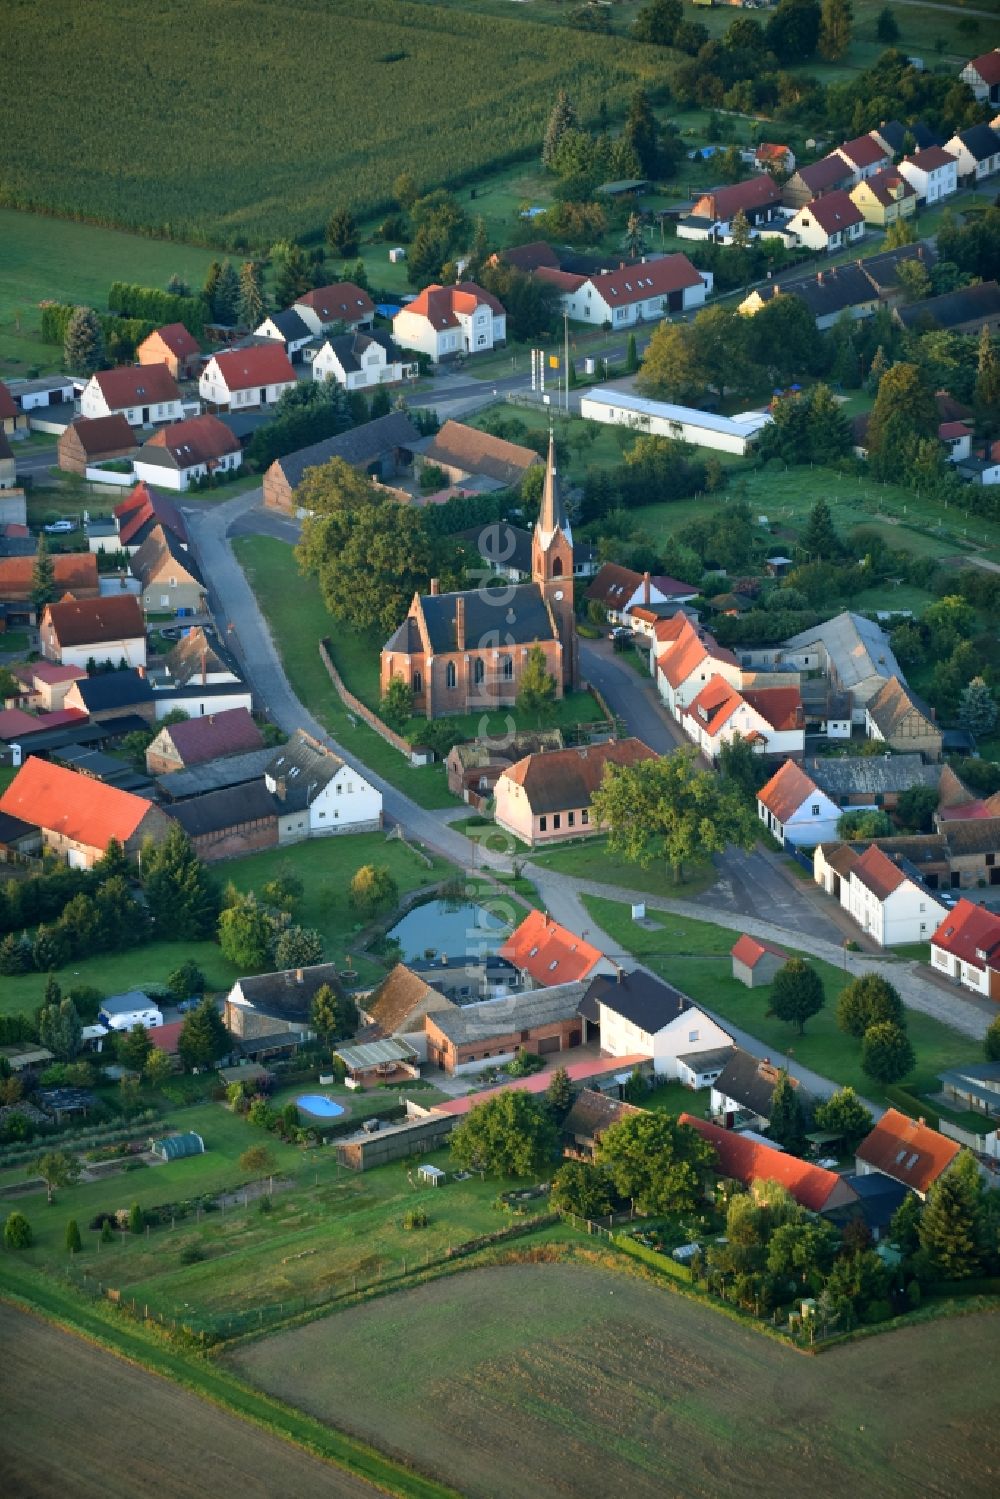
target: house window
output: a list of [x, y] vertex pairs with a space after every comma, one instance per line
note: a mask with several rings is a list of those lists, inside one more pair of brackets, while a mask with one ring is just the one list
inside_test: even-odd
[[688, 1042], [693, 1043], [697, 1042], [699, 1038], [699, 1029], [695, 1029], [688, 1032]]
[[412, 687], [414, 693], [420, 693], [422, 690], [422, 677], [420, 672], [413, 672]]
[[811, 815], [817, 818], [820, 814], [820, 806], [817, 804], [813, 804], [811, 807]]
[[513, 661], [511, 656], [504, 656], [501, 660], [501, 668], [502, 676], [504, 681], [511, 681], [513, 678]]
[[581, 825], [589, 825], [589, 809], [583, 809], [581, 813]]
[[553, 814], [553, 830], [559, 830], [561, 826], [561, 814]]
[[575, 812], [571, 811], [568, 813], [567, 820], [568, 826], [571, 827], [575, 826]]
[[542, 815], [539, 819], [539, 829], [542, 833], [547, 831], [547, 817]]
[[476, 658], [474, 665], [474, 682], [479, 685], [484, 681], [485, 673], [485, 666], [484, 661], [480, 658]]
[[446, 670], [446, 687], [453, 690], [457, 684], [457, 675], [455, 666], [453, 662], [448, 662]]

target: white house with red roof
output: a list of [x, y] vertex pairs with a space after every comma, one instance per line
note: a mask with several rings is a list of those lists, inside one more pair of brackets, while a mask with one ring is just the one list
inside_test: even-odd
[[547, 912], [532, 910], [498, 950], [498, 956], [513, 964], [530, 987], [545, 987], [588, 979], [594, 974], [614, 972], [614, 966], [594, 945], [553, 920]]
[[833, 253], [861, 240], [865, 231], [864, 216], [847, 191], [835, 190], [811, 201], [797, 211], [788, 222], [786, 228], [797, 235], [801, 243], [811, 249]]
[[958, 187], [958, 156], [939, 146], [932, 146], [902, 158], [898, 165], [898, 171], [915, 190], [919, 204], [933, 204], [956, 192]]
[[927, 941], [947, 911], [940, 898], [927, 888], [916, 869], [904, 859], [896, 862], [877, 846], [871, 845], [855, 859], [846, 878], [841, 878], [841, 903], [861, 929], [883, 948]]
[[941, 1176], [951, 1167], [960, 1150], [960, 1145], [929, 1126], [922, 1119], [916, 1120], [890, 1107], [856, 1149], [856, 1168], [860, 1176], [877, 1173], [890, 1177], [910, 1189], [922, 1200]]
[[83, 418], [95, 419], [122, 414], [131, 427], [181, 420], [183, 413], [180, 391], [166, 364], [147, 364], [97, 372], [88, 381], [81, 394], [80, 409]]
[[797, 686], [739, 690], [720, 676], [712, 676], [682, 713], [681, 724], [688, 736], [711, 761], [718, 760], [722, 747], [737, 735], [753, 744], [757, 751], [766, 755], [802, 755], [804, 751], [804, 716], [801, 694]]
[[658, 656], [656, 678], [660, 696], [677, 720], [681, 721], [683, 712], [712, 678], [717, 677], [737, 688], [742, 685], [743, 673], [736, 656], [729, 650], [718, 645], [714, 638], [690, 619], [686, 619], [676, 637]]
[[472, 282], [461, 282], [449, 287], [433, 284], [425, 289], [410, 303], [403, 307], [393, 320], [393, 336], [399, 347], [425, 353], [436, 363], [463, 355], [487, 352], [506, 343], [506, 313], [502, 303], [493, 295]]
[[375, 306], [367, 291], [353, 283], [345, 281], [314, 289], [297, 299], [292, 307], [314, 335], [321, 334], [336, 326], [342, 326], [345, 331], [371, 328], [375, 315]]
[[617, 328], [662, 318], [666, 314], [690, 311], [703, 306], [710, 284], [684, 254], [677, 253], [584, 278], [568, 276], [563, 272], [540, 271], [535, 274], [560, 288], [563, 309], [572, 320], [599, 326], [607, 323]]
[[868, 177], [872, 176], [892, 164], [892, 153], [886, 149], [884, 144], [872, 134], [867, 134], [845, 142], [837, 148], [835, 153], [844, 161], [851, 171], [854, 185]]
[[1000, 47], [970, 60], [961, 70], [960, 79], [969, 85], [978, 101], [1000, 106]]
[[835, 838], [841, 809], [815, 782], [800, 765], [788, 758], [757, 794], [758, 817], [781, 844], [807, 848]]
[[946, 447], [946, 460], [955, 463], [960, 462], [970, 457], [973, 429], [968, 422], [960, 420], [942, 421], [938, 427], [938, 438]]
[[216, 473], [233, 473], [241, 466], [243, 453], [240, 441], [218, 417], [206, 412], [199, 416], [173, 424], [156, 432], [137, 452], [133, 461], [133, 470], [138, 481], [185, 492], [194, 481]]
[[951, 911], [945, 912], [931, 939], [931, 964], [935, 970], [952, 978], [962, 985], [996, 1001], [1000, 1001], [1000, 915], [995, 914], [963, 897]]
[[274, 342], [256, 346], [217, 353], [210, 358], [199, 380], [199, 391], [204, 401], [219, 409], [241, 410], [274, 404], [286, 390], [293, 388], [296, 382], [295, 372], [283, 345]]

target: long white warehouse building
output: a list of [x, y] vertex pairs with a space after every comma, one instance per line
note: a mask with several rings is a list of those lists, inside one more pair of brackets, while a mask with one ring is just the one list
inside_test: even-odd
[[748, 411], [728, 417], [684, 406], [645, 399], [630, 392], [607, 386], [595, 388], [581, 397], [580, 411], [584, 418], [604, 423], [633, 426], [638, 432], [683, 440], [695, 445], [743, 455], [773, 418], [768, 412]]

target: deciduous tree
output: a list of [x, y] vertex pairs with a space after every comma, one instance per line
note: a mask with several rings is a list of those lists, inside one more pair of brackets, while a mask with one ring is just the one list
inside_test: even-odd
[[836, 1016], [838, 1027], [848, 1034], [860, 1039], [872, 1025], [888, 1022], [898, 1026], [905, 1026], [905, 1011], [900, 994], [894, 986], [878, 974], [870, 973], [854, 979], [841, 992], [837, 999]]
[[166, 1052], [158, 1049], [154, 1046], [149, 1053], [143, 1067], [143, 1079], [149, 1086], [157, 1089], [162, 1087], [172, 1075], [173, 1069], [171, 1058]]
[[392, 678], [381, 701], [381, 715], [386, 723], [400, 733], [413, 715], [413, 691], [409, 683], [400, 675]]
[[324, 955], [323, 938], [317, 930], [294, 925], [285, 929], [276, 940], [274, 951], [275, 966], [280, 969], [290, 969], [311, 966], [322, 962]]
[[457, 1165], [468, 1170], [479, 1170], [506, 1176], [527, 1176], [541, 1169], [552, 1158], [556, 1143], [555, 1127], [543, 1100], [519, 1090], [507, 1090], [471, 1109], [451, 1136], [451, 1154]]
[[5, 1246], [10, 1249], [15, 1250], [31, 1247], [33, 1241], [33, 1235], [29, 1221], [25, 1215], [19, 1211], [15, 1210], [9, 1214], [5, 1221], [3, 1237]]
[[845, 54], [850, 46], [853, 12], [850, 0], [823, 0], [821, 15], [818, 48], [820, 55], [828, 62], [838, 62]]
[[883, 374], [872, 411], [868, 432], [869, 463], [876, 477], [896, 481], [910, 470], [916, 459], [919, 441], [928, 433], [936, 431], [937, 414], [933, 393], [925, 383], [918, 365], [902, 362], [894, 365]]
[[723, 782], [712, 773], [697, 768], [693, 751], [681, 748], [671, 754], [628, 766], [608, 765], [592, 801], [592, 819], [608, 827], [610, 849], [647, 868], [655, 858], [664, 858], [677, 883], [683, 882], [685, 863], [721, 852], [731, 843], [751, 849], [757, 837], [755, 814], [734, 787]]
[[887, 1085], [898, 1083], [912, 1071], [916, 1063], [916, 1056], [906, 1033], [900, 1026], [891, 1022], [878, 1022], [867, 1029], [862, 1040], [862, 1067], [866, 1074], [875, 1081]]
[[662, 321], [654, 330], [643, 356], [637, 377], [637, 387], [642, 394], [651, 398], [682, 402], [692, 397], [703, 388], [705, 381], [690, 324]]
[[790, 958], [776, 973], [771, 992], [770, 1010], [777, 1018], [797, 1026], [799, 1035], [803, 1035], [806, 1021], [819, 1012], [825, 1002], [823, 985], [818, 973], [801, 958]]
[[683, 8], [681, 0], [652, 0], [638, 12], [632, 27], [632, 33], [636, 40], [662, 46], [673, 46], [677, 30], [683, 22]]
[[608, 1215], [614, 1210], [614, 1190], [607, 1171], [601, 1167], [586, 1161], [566, 1161], [553, 1176], [550, 1201], [555, 1208], [589, 1220], [597, 1219]]
[[530, 648], [523, 668], [515, 707], [518, 715], [531, 720], [538, 727], [550, 723], [554, 717], [557, 685], [555, 679], [549, 671], [545, 655], [540, 646], [535, 645]]
[[1000, 1061], [1000, 1014], [991, 1021], [984, 1037], [984, 1052], [989, 1061]]
[[53, 1204], [55, 1191], [73, 1184], [79, 1179], [81, 1169], [76, 1157], [61, 1151], [52, 1151], [44, 1154], [26, 1168], [26, 1175], [39, 1177], [45, 1182], [48, 1204]]
[[814, 1113], [815, 1126], [820, 1130], [839, 1135], [848, 1152], [853, 1154], [854, 1149], [873, 1127], [873, 1117], [851, 1087], [844, 1087], [816, 1106]]
[[116, 1038], [116, 1056], [121, 1065], [137, 1073], [141, 1073], [152, 1049], [152, 1043], [147, 1029], [141, 1024], [137, 1024], [126, 1032], [119, 1032]]
[[367, 864], [357, 870], [350, 883], [349, 896], [350, 904], [365, 920], [369, 920], [379, 913], [393, 909], [400, 899], [398, 886], [388, 866]]
[[598, 1148], [597, 1163], [607, 1171], [618, 1195], [632, 1201], [640, 1211], [648, 1213], [680, 1213], [692, 1211], [700, 1200], [707, 1174], [715, 1160], [715, 1151], [693, 1128], [662, 1112], [645, 1111], [624, 1117], [609, 1127], [602, 1136]]

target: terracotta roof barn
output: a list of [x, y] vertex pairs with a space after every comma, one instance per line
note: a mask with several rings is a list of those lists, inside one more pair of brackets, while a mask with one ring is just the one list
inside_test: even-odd
[[926, 1125], [923, 1120], [914, 1120], [893, 1108], [889, 1108], [870, 1133], [857, 1147], [856, 1156], [859, 1171], [877, 1171], [902, 1183], [923, 1199], [934, 1184], [953, 1162], [960, 1149], [959, 1144]]
[[696, 1130], [716, 1150], [718, 1174], [749, 1186], [756, 1181], [774, 1180], [783, 1185], [800, 1205], [816, 1213], [856, 1200], [856, 1195], [838, 1174], [779, 1150], [761, 1141], [683, 1113], [678, 1121]]
[[80, 845], [100, 855], [112, 838], [127, 848], [134, 845], [137, 836], [147, 831], [154, 836], [161, 835], [169, 823], [165, 815], [148, 800], [58, 765], [32, 756], [24, 763], [0, 800], [0, 812], [15, 816], [53, 836], [60, 848], [70, 844]]
[[541, 986], [584, 979], [606, 961], [599, 949], [554, 921], [545, 913], [536, 910], [531, 912], [498, 950], [498, 956], [507, 960]]

